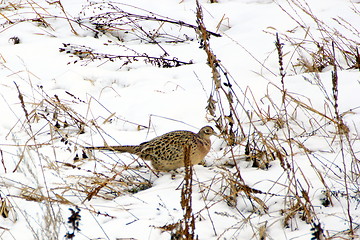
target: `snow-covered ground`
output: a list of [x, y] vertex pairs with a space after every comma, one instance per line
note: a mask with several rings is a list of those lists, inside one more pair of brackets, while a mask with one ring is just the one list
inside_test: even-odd
[[[177, 228], [171, 228], [185, 216], [180, 202], [185, 170], [179, 168], [176, 173], [158, 173], [151, 170], [151, 164], [131, 155], [104, 151], [88, 152], [86, 146], [138, 144], [173, 130], [188, 130], [196, 132], [203, 126], [211, 124], [220, 135], [212, 137], [212, 148], [202, 165], [194, 166], [192, 193], [192, 212], [195, 218], [195, 235], [200, 239], [350, 239], [358, 238], [360, 223], [360, 153], [360, 96], [359, 51], [355, 57], [359, 42], [360, 22], [360, 1], [340, 0], [276, 0], [219, 0], [219, 4], [200, 0], [206, 30], [222, 35], [209, 37], [210, 48], [221, 64], [221, 89], [216, 89], [206, 55], [195, 30], [197, 6], [194, 0], [166, 0], [100, 1], [64, 0], [56, 1], [1, 1], [0, 8], [0, 80], [0, 159], [1, 193], [0, 239], [67, 239], [74, 229], [68, 222], [72, 210], [80, 209], [79, 225], [72, 239], [173, 239]], [[236, 146], [226, 146], [224, 131], [231, 118], [234, 122]], [[282, 45], [283, 81], [280, 75], [279, 56], [275, 44], [277, 32]], [[261, 164], [253, 167], [253, 161], [245, 161], [247, 145]], [[210, 95], [214, 98], [216, 108], [213, 114], [208, 110]], [[232, 92], [232, 112], [223, 90]], [[178, 61], [188, 63], [175, 67], [162, 67]], [[223, 129], [216, 128], [215, 120], [221, 117]], [[320, 70], [311, 72], [312, 60]], [[336, 71], [331, 63], [335, 51]]]

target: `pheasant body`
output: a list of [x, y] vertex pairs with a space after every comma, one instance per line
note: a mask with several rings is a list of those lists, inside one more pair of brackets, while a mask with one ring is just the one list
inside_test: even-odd
[[112, 146], [88, 147], [88, 149], [105, 150], [124, 152], [134, 154], [145, 160], [150, 160], [153, 166], [156, 170], [163, 171], [175, 170], [176, 169], [184, 166], [185, 152], [185, 147], [188, 147], [190, 152], [189, 158], [192, 165], [200, 163], [210, 150], [211, 145], [210, 136], [216, 133], [211, 126], [204, 126], [197, 134], [190, 131], [173, 131], [157, 137], [149, 141], [136, 145]]

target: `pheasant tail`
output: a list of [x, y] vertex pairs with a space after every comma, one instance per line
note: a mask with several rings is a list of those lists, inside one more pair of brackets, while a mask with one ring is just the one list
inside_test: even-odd
[[103, 146], [87, 147], [85, 148], [92, 150], [105, 150], [121, 152], [125, 152], [135, 154], [137, 151], [137, 146], [134, 146], [129, 145], [125, 146]]

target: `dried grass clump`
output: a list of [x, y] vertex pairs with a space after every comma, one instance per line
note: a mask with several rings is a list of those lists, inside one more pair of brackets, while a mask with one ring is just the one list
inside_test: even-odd
[[[93, 155], [86, 151], [79, 145], [78, 140], [81, 135], [89, 132], [91, 128], [99, 132], [103, 131], [97, 124], [93, 124], [97, 121], [87, 119], [70, 107], [73, 103], [85, 105], [86, 107], [87, 103], [69, 92], [64, 92], [69, 99], [65, 100], [56, 95], [52, 96], [48, 95], [42, 86], [38, 86], [35, 92], [38, 94], [39, 99], [30, 101], [29, 97], [23, 94], [20, 86], [16, 84], [19, 100], [24, 113], [25, 119], [21, 122], [16, 123], [11, 133], [15, 135], [23, 131], [27, 133], [29, 139], [26, 145], [20, 146], [22, 154], [13, 170], [14, 172], [21, 171], [29, 172], [34, 179], [41, 177], [37, 175], [39, 164], [42, 169], [47, 169], [61, 176], [67, 184], [51, 188], [24, 185], [18, 186], [21, 191], [19, 197], [30, 201], [69, 204], [73, 204], [73, 197], [80, 198], [83, 202], [90, 200], [95, 197], [100, 197], [106, 199], [112, 199], [118, 196], [129, 193], [134, 193], [151, 187], [151, 182], [147, 179], [148, 175], [148, 171], [132, 165], [132, 163], [138, 163], [136, 159], [126, 163], [116, 160], [112, 162], [106, 161]], [[81, 166], [86, 163], [95, 162], [99, 166], [96, 170]], [[43, 149], [52, 149], [55, 157], [42, 154]], [[64, 161], [56, 157], [59, 150], [63, 156], [68, 155], [68, 160]], [[78, 174], [66, 174], [66, 169], [74, 169]], [[32, 159], [32, 162], [23, 160], [28, 158]], [[38, 139], [42, 139], [40, 144]], [[38, 155], [38, 159], [33, 157]]]
[[[70, 57], [77, 57], [78, 59], [72, 62], [75, 64], [79, 60], [85, 65], [95, 61], [109, 62], [120, 61], [121, 63], [120, 68], [137, 62], [141, 61], [147, 64], [161, 68], [165, 68], [180, 67], [178, 66], [193, 64], [191, 60], [187, 61], [182, 61], [177, 59], [176, 57], [170, 58], [163, 56], [158, 57], [150, 56], [146, 53], [139, 53], [132, 49], [133, 55], [129, 55], [113, 54], [97, 52], [89, 47], [72, 44], [66, 44], [64, 43], [62, 48], [59, 48], [59, 51], [70, 55]], [[119, 47], [124, 49], [129, 50], [128, 48], [122, 45], [118, 45]]]
[[[342, 17], [338, 16], [331, 19], [338, 26], [334, 28], [316, 15], [306, 1], [288, 0], [285, 3], [275, 2], [293, 21], [297, 23], [297, 27], [289, 31], [280, 34], [281, 39], [293, 49], [289, 52], [291, 65], [288, 66], [288, 69], [294, 71], [295, 74], [305, 72], [321, 72], [326, 68], [336, 66], [341, 69], [359, 69], [360, 64], [359, 51], [358, 47], [360, 43], [359, 36], [360, 32], [353, 24]], [[360, 14], [354, 4], [353, 11], [359, 20]], [[306, 22], [305, 19], [311, 20], [312, 22]], [[299, 38], [299, 31], [303, 36]], [[336, 52], [337, 58], [334, 57]], [[297, 17], [302, 14], [302, 17]], [[272, 29], [277, 29], [272, 27]]]
[[[192, 31], [186, 31], [187, 29], [192, 30], [196, 29], [197, 26], [178, 20], [163, 16], [129, 4], [116, 3], [112, 2], [102, 3], [97, 3], [95, 2], [85, 6], [80, 14], [81, 18], [77, 21], [85, 23], [88, 22], [95, 27], [97, 35], [108, 33], [116, 37], [121, 41], [136, 40], [157, 45], [164, 50], [165, 56], [167, 56], [165, 49], [158, 44], [163, 43], [179, 43], [194, 40], [190, 35]], [[214, 32], [208, 31], [209, 34], [216, 36], [220, 36], [221, 35]]]

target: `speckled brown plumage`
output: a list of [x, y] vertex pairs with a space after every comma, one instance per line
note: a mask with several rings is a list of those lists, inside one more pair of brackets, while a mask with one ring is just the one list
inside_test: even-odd
[[128, 146], [112, 146], [88, 147], [88, 149], [103, 150], [107, 150], [132, 153], [145, 160], [150, 160], [154, 169], [161, 171], [167, 171], [176, 169], [184, 166], [184, 147], [188, 146], [190, 150], [190, 160], [192, 165], [200, 163], [210, 150], [211, 145], [210, 136], [216, 133], [211, 126], [204, 126], [197, 134], [190, 131], [173, 131], [157, 137], [151, 140], [138, 145]]

